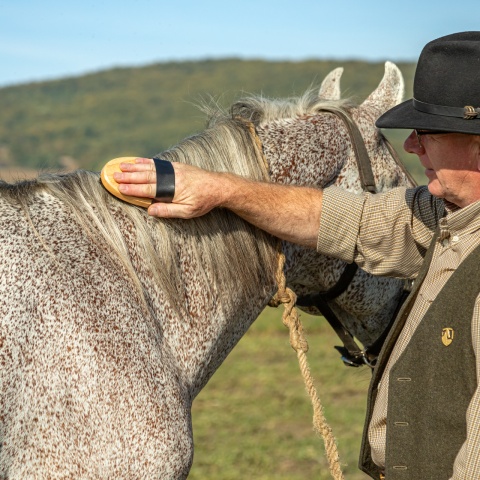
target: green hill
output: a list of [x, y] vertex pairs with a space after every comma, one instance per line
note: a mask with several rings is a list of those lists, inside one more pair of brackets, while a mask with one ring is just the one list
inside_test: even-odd
[[[204, 99], [212, 96], [225, 107], [245, 93], [261, 93], [269, 97], [281, 97], [301, 94], [312, 85], [319, 85], [326, 74], [340, 65], [346, 68], [342, 80], [343, 96], [352, 96], [360, 102], [374, 89], [383, 75], [384, 63], [322, 61], [316, 60], [297, 62], [274, 62], [254, 60], [225, 59], [157, 64], [140, 68], [121, 68], [73, 78], [0, 88], [0, 163], [38, 169], [58, 169], [69, 156], [83, 168], [98, 170], [110, 158], [133, 155], [150, 156], [171, 146], [186, 136], [203, 129], [205, 118], [196, 106]], [[406, 81], [406, 94], [411, 95], [414, 64], [399, 64]], [[402, 144], [395, 141], [396, 149]]]

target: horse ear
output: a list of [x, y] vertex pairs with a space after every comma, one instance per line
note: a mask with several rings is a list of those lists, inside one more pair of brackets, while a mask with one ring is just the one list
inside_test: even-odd
[[319, 91], [318, 95], [320, 99], [327, 100], [339, 100], [341, 97], [340, 80], [344, 68], [340, 67], [335, 69], [326, 76], [321, 85]]
[[386, 62], [384, 76], [380, 83], [374, 92], [372, 92], [366, 100], [362, 103], [361, 107], [372, 109], [377, 118], [388, 110], [401, 102], [404, 95], [404, 81], [402, 73], [394, 63], [390, 62]]

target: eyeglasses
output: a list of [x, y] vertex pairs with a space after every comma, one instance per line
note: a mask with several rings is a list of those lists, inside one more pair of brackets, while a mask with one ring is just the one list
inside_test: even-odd
[[414, 130], [419, 146], [422, 147], [421, 138], [422, 135], [431, 135], [444, 134], [451, 133], [449, 132], [434, 130], [414, 129]]

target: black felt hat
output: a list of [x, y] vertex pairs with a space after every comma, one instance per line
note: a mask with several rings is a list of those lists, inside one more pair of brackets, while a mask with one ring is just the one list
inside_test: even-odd
[[376, 125], [381, 128], [393, 128], [424, 129], [473, 134], [480, 134], [480, 32], [475, 31], [452, 34], [439, 38], [428, 43], [422, 51], [418, 61], [414, 81], [414, 98], [406, 101], [389, 110], [377, 120]]

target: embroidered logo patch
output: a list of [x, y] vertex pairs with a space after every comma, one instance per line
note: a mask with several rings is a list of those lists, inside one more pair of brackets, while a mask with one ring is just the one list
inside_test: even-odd
[[449, 346], [453, 341], [454, 336], [454, 332], [453, 328], [445, 327], [447, 328], [443, 328], [442, 333], [442, 342], [445, 346]]

